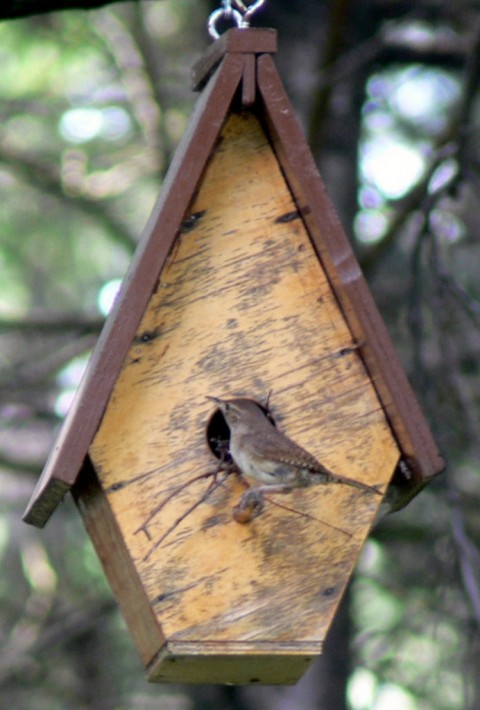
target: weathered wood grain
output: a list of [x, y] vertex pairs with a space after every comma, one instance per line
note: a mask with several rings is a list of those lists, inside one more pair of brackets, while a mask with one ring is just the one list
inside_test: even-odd
[[209, 481], [200, 481], [180, 493], [142, 530], [138, 530], [162, 500], [178, 485], [216, 466], [205, 440], [205, 430], [212, 408], [205, 395], [265, 397], [272, 390], [271, 404], [279, 427], [333, 470], [365, 482], [386, 486], [400, 455], [379, 402], [263, 129], [252, 113], [230, 115], [185, 224], [165, 264], [89, 452], [114, 517], [169, 645], [151, 667], [151, 679], [176, 678], [169, 654], [183, 660], [183, 674], [210, 655], [221, 659], [231, 682], [245, 682], [237, 652], [249, 655], [248, 672], [252, 672], [252, 656], [262, 657], [277, 658], [280, 669], [288, 658], [296, 658], [303, 670], [304, 658], [320, 652], [322, 641], [382, 497], [340, 485], [313, 487], [276, 498], [298, 512], [288, 512], [268, 502], [262, 515], [243, 527], [233, 520], [231, 512], [245, 488], [232, 477], [174, 529], [159, 548], [155, 542], [204, 491]]

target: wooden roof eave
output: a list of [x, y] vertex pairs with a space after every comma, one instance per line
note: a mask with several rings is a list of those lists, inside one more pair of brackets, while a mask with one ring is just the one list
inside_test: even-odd
[[108, 317], [98, 341], [79, 389], [23, 516], [23, 521], [42, 528], [56, 507], [75, 482], [83, 464], [92, 440], [99, 426], [110, 396], [160, 273], [198, 184], [242, 78], [246, 55], [232, 53], [226, 55], [198, 99], [191, 121], [169, 169], [159, 198], [152, 212], [114, 307]]
[[436, 475], [443, 470], [444, 464], [432, 435], [403, 369], [352, 249], [328, 197], [302, 130], [293, 112], [272, 58], [266, 54], [257, 59], [257, 84], [264, 106], [265, 117], [276, 154], [304, 221], [354, 337], [359, 347], [360, 354], [368, 371], [406, 462], [417, 484]]

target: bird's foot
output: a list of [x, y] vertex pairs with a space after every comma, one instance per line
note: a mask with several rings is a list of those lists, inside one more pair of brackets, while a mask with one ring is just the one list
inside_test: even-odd
[[239, 523], [247, 523], [251, 521], [253, 517], [260, 514], [264, 507], [264, 499], [262, 491], [254, 487], [245, 492], [242, 497], [239, 504], [233, 509], [233, 516], [235, 521]]

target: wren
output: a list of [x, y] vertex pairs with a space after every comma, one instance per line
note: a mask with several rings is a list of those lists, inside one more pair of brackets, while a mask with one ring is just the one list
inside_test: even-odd
[[286, 493], [294, 489], [318, 484], [339, 483], [382, 495], [377, 488], [340, 474], [335, 474], [318, 461], [315, 457], [284, 434], [272, 423], [260, 406], [253, 401], [245, 398], [225, 399], [214, 397], [208, 397], [221, 411], [230, 430], [230, 454], [237, 468], [248, 483], [253, 482], [253, 487], [245, 493], [233, 515], [238, 522], [248, 522], [254, 512], [259, 512], [263, 507], [263, 493]]

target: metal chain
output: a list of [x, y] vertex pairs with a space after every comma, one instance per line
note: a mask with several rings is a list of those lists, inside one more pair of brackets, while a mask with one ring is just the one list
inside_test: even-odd
[[243, 29], [249, 27], [251, 19], [258, 10], [265, 4], [267, 0], [258, 0], [247, 6], [240, 0], [222, 0], [222, 7], [212, 12], [208, 19], [207, 27], [210, 35], [213, 39], [218, 39], [220, 35], [216, 25], [221, 21], [231, 22], [237, 27]]

